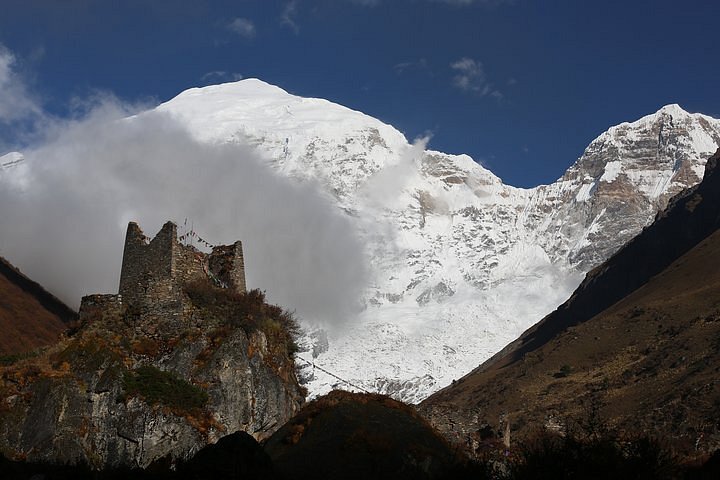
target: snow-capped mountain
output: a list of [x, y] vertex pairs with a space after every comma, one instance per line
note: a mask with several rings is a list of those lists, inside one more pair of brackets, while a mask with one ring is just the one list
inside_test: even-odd
[[363, 300], [366, 309], [343, 330], [315, 331], [307, 337], [309, 350], [300, 355], [323, 369], [305, 369], [311, 393], [320, 394], [337, 385], [348, 388], [324, 370], [363, 388], [391, 394], [414, 403], [471, 370], [565, 300], [587, 272], [642, 229], [675, 192], [700, 181], [705, 160], [720, 146], [720, 121], [670, 105], [635, 122], [614, 126], [594, 140], [574, 165], [555, 183], [526, 190], [509, 186], [466, 155], [452, 155], [426, 150], [422, 144], [411, 145], [400, 132], [376, 119], [325, 100], [298, 97], [258, 80], [248, 79], [239, 82], [188, 90], [156, 109], [182, 121], [199, 141], [215, 143], [238, 142], [252, 144], [275, 170], [289, 177], [317, 182], [358, 227], [366, 247], [373, 275]]

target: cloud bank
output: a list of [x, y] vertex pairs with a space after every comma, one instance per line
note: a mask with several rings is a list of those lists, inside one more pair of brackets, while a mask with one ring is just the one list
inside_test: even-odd
[[196, 142], [183, 127], [164, 114], [152, 111], [130, 117], [126, 106], [107, 98], [78, 120], [54, 123], [51, 137], [24, 151], [25, 160], [21, 165], [0, 171], [0, 253], [31, 277], [75, 307], [83, 294], [117, 292], [126, 222], [137, 221], [148, 236], [153, 236], [168, 218], [182, 224], [187, 217], [201, 237], [216, 244], [244, 241], [248, 287], [266, 290], [269, 300], [295, 311], [305, 320], [331, 326], [352, 317], [367, 280], [365, 249], [345, 216], [311, 184], [299, 184], [273, 173], [248, 146], [212, 146]]
[[42, 109], [38, 100], [28, 89], [22, 77], [17, 71], [18, 60], [12, 52], [0, 44], [0, 156], [5, 145], [12, 143], [12, 137], [20, 135], [23, 129], [32, 129], [43, 117]]

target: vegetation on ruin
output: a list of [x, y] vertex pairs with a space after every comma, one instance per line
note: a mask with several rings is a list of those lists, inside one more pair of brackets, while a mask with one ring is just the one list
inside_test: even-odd
[[203, 280], [189, 283], [185, 287], [185, 292], [195, 307], [201, 310], [209, 318], [225, 325], [242, 328], [248, 334], [258, 331], [263, 332], [268, 339], [268, 343], [275, 347], [280, 348], [289, 359], [299, 350], [296, 342], [300, 329], [297, 321], [292, 313], [278, 306], [266, 303], [265, 293], [257, 289], [242, 293], [214, 286], [209, 281]]

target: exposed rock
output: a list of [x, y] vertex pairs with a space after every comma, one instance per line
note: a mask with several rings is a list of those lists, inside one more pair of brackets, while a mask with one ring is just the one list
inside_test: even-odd
[[[145, 467], [160, 459], [185, 460], [203, 447], [236, 430], [246, 432], [259, 440], [268, 436], [296, 412], [304, 398], [295, 376], [291, 339], [292, 318], [280, 308], [265, 304], [262, 292], [244, 292], [244, 280], [226, 283], [232, 287], [224, 289], [213, 286], [203, 267], [212, 257], [176, 241], [174, 225], [168, 223], [159, 234], [159, 240], [146, 244], [153, 249], [154, 265], [137, 252], [124, 259], [121, 287], [123, 295], [97, 295], [83, 298], [80, 331], [39, 357], [25, 360], [3, 369], [0, 390], [0, 451], [11, 459], [65, 464], [86, 464], [96, 469], [114, 467]], [[143, 233], [131, 223], [127, 243], [136, 243]], [[235, 257], [235, 247], [221, 251]]]

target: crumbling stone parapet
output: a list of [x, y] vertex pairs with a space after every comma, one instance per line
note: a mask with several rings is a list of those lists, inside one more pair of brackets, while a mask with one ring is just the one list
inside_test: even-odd
[[81, 317], [97, 319], [102, 311], [102, 318], [130, 316], [138, 329], [149, 325], [170, 334], [175, 329], [181, 329], [186, 326], [180, 324], [185, 317], [186, 301], [183, 292], [184, 286], [193, 281], [209, 279], [218, 286], [245, 293], [246, 287], [242, 243], [238, 241], [230, 245], [215, 246], [211, 253], [207, 254], [178, 240], [177, 227], [173, 222], [166, 222], [154, 238], [149, 239], [135, 222], [130, 222], [127, 229], [118, 295], [89, 295], [81, 301]]

